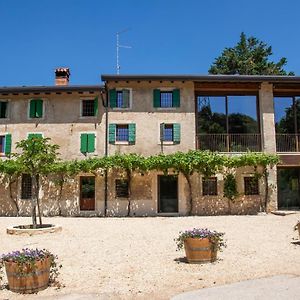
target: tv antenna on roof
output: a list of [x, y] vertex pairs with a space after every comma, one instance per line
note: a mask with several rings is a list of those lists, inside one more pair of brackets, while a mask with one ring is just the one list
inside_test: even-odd
[[116, 53], [117, 63], [116, 67], [118, 76], [120, 74], [120, 70], [121, 66], [120, 68], [119, 57], [119, 49], [121, 48], [125, 48], [129, 49], [133, 47], [125, 45], [120, 45], [119, 40], [119, 38], [120, 34], [124, 33], [130, 30], [130, 28], [126, 28], [128, 29], [125, 29], [116, 33]]

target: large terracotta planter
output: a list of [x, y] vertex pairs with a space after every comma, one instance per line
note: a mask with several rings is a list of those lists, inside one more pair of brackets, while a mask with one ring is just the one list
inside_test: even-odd
[[217, 245], [212, 244], [209, 239], [210, 238], [202, 238], [204, 239], [196, 238], [187, 238], [184, 242], [184, 246], [186, 254], [187, 261], [190, 263], [199, 263], [214, 262], [217, 258]]
[[5, 262], [5, 265], [8, 282], [9, 289], [14, 292], [23, 293], [34, 293], [47, 288], [49, 283], [49, 279], [51, 262], [51, 258], [45, 258], [44, 260], [40, 260], [36, 261], [33, 265], [27, 264], [20, 266], [15, 262]]

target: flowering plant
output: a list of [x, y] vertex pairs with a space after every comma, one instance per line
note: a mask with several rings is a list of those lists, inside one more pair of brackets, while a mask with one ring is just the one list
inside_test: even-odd
[[36, 268], [36, 261], [42, 261], [46, 259], [50, 259], [50, 274], [49, 283], [57, 285], [57, 278], [59, 274], [59, 270], [62, 266], [57, 264], [57, 256], [53, 254], [48, 250], [44, 249], [41, 250], [37, 249], [30, 249], [26, 248], [19, 251], [14, 251], [0, 256], [0, 282], [3, 278], [3, 274], [2, 270], [6, 262], [10, 262], [17, 263], [20, 274], [24, 273], [28, 266], [32, 269]]
[[205, 229], [199, 228], [192, 228], [194, 229], [187, 230], [183, 232], [180, 232], [178, 238], [174, 239], [177, 245], [177, 250], [179, 250], [183, 248], [184, 242], [187, 238], [200, 238], [198, 239], [208, 238], [213, 245], [214, 249], [220, 250], [223, 248], [221, 247], [226, 247], [226, 244], [223, 238], [224, 233], [219, 232], [215, 231], [212, 231], [206, 228]]
[[297, 228], [300, 227], [300, 221], [299, 219], [294, 227], [294, 229], [295, 231], [299, 229]]

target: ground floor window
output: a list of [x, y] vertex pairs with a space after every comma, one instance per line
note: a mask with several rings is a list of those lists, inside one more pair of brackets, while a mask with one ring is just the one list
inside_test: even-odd
[[244, 191], [245, 195], [259, 195], [259, 185], [258, 178], [256, 177], [244, 177]]
[[211, 177], [207, 178], [202, 178], [202, 186], [203, 196], [208, 195], [217, 195], [217, 178], [215, 177]]
[[115, 189], [116, 197], [121, 198], [127, 198], [129, 196], [128, 181], [129, 180], [123, 179], [116, 179], [115, 184]]
[[21, 199], [31, 199], [32, 195], [32, 179], [31, 175], [27, 174], [22, 174], [21, 189]]

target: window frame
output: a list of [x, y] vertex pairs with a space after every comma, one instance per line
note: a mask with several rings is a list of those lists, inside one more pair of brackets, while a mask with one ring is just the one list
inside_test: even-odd
[[[97, 118], [97, 115], [95, 111], [95, 106], [94, 109], [94, 115], [92, 116], [83, 116], [83, 102], [86, 101], [100, 101], [95, 99], [98, 98], [98, 96], [94, 97], [89, 96], [87, 97], [81, 97], [80, 100], [80, 119], [86, 119]], [[98, 106], [98, 110], [99, 112], [99, 108]], [[99, 106], [99, 103], [98, 104]]]
[[[46, 99], [44, 98], [30, 98], [29, 100], [28, 98], [27, 105], [27, 114], [28, 120], [43, 120], [45, 119], [46, 105]], [[43, 101], [42, 106], [42, 117], [33, 117], [35, 118], [30, 117], [30, 104], [32, 100], [41, 100]]]
[[[203, 177], [201, 178], [202, 190], [202, 196], [218, 196], [218, 180], [217, 176], [212, 176], [207, 178]], [[214, 193], [210, 193], [210, 187], [205, 188], [204, 185], [207, 182], [213, 182], [215, 185], [213, 192]], [[208, 190], [208, 192], [205, 191]]]
[[180, 109], [180, 107], [174, 107], [174, 98], [173, 91], [177, 89], [180, 91], [180, 97], [181, 95], [181, 88], [177, 87], [157, 87], [154, 89], [159, 89], [160, 93], [160, 106], [161, 104], [161, 95], [162, 93], [166, 93], [170, 92], [172, 95], [172, 106], [168, 107], [154, 107], [154, 109], [161, 110], [171, 110], [169, 111], [175, 110], [173, 111]]
[[[115, 198], [121, 198], [128, 199], [129, 197], [129, 184], [128, 179], [124, 178], [116, 178], [115, 181]], [[120, 191], [121, 188], [125, 188], [120, 186], [118, 190], [118, 182], [120, 184], [121, 182], [125, 183], [127, 187], [127, 189], [126, 193], [122, 194], [118, 194], [118, 191]]]
[[[252, 175], [246, 175], [244, 176], [243, 177], [243, 181], [244, 195], [247, 196], [258, 196], [260, 195], [260, 191], [259, 180], [258, 178]], [[255, 190], [257, 187], [257, 193], [246, 193], [246, 180], [250, 180], [248, 179], [256, 180], [257, 186], [256, 185]], [[248, 191], [252, 192], [250, 191], [252, 191], [252, 186], [251, 188], [250, 186]]]
[[[21, 188], [20, 199], [25, 200], [30, 200], [32, 197], [32, 178], [29, 174], [23, 173], [22, 172], [21, 184]], [[27, 176], [27, 179], [30, 179], [30, 191], [28, 190], [27, 189], [26, 193], [28, 193], [26, 197], [24, 197], [25, 193], [23, 190], [25, 184], [23, 184], [24, 176]]]
[[5, 102], [7, 103], [6, 112], [6, 116], [5, 118], [1, 118], [0, 116], [0, 121], [3, 120], [3, 121], [5, 120], [9, 120], [10, 118], [10, 108], [11, 104], [9, 103], [11, 103], [10, 99], [0, 99], [0, 104], [1, 102]]
[[119, 110], [124, 111], [133, 109], [132, 108], [132, 96], [133, 90], [132, 88], [124, 87], [117, 87], [119, 88], [115, 88], [116, 92], [116, 106], [118, 102], [117, 96], [118, 92], [122, 92], [123, 95], [123, 90], [128, 90], [129, 92], [129, 96], [128, 107], [118, 107], [118, 106], [111, 108], [114, 110]]
[[[116, 124], [115, 140], [115, 144], [128, 144], [129, 142], [129, 124], [125, 123], [127, 124], [123, 124], [124, 123], [120, 124]], [[118, 133], [118, 127], [119, 127], [121, 126], [125, 127], [126, 125], [127, 133], [127, 140], [119, 140], [117, 139]]]

